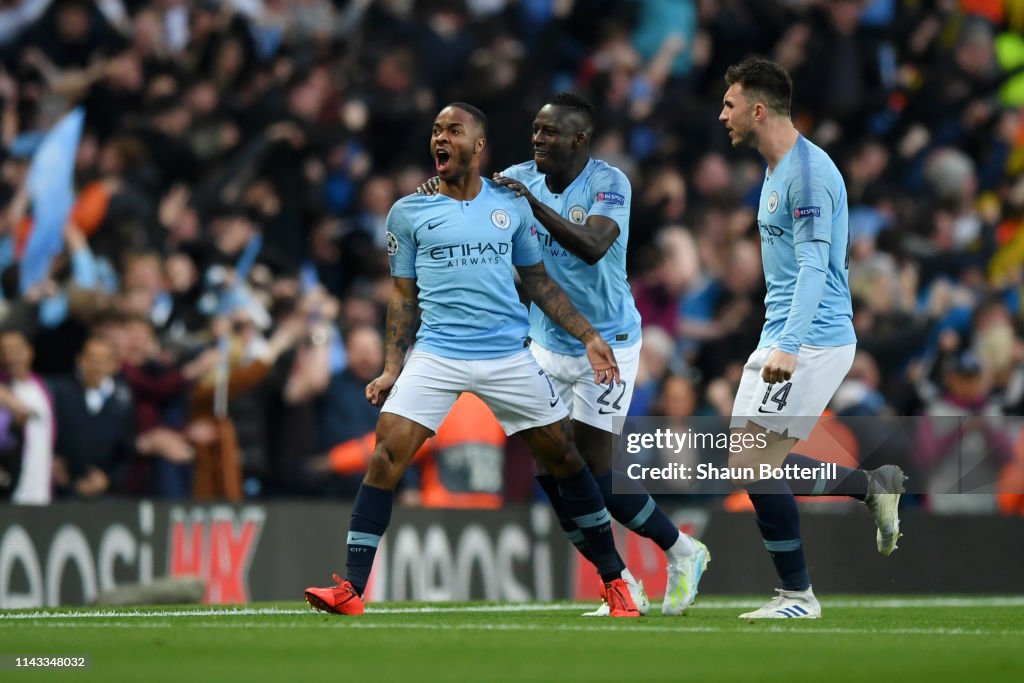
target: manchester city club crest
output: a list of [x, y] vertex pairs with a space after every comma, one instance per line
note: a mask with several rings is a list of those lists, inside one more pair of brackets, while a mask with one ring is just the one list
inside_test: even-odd
[[573, 223], [583, 225], [586, 215], [585, 209], [581, 206], [576, 205], [571, 208], [568, 213], [569, 220]]
[[398, 253], [399, 246], [396, 237], [389, 230], [386, 234], [386, 251], [389, 256], [393, 256]]
[[772, 191], [768, 199], [767, 205], [767, 209], [769, 213], [774, 213], [778, 206], [778, 195], [776, 191]]
[[491, 219], [494, 226], [503, 230], [508, 228], [511, 222], [509, 215], [506, 211], [499, 209], [492, 212]]

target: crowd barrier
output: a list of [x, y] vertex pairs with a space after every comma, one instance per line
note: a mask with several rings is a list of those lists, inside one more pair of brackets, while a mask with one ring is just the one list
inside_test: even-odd
[[[351, 507], [328, 503], [176, 504], [146, 502], [64, 503], [42, 508], [0, 506], [0, 609], [89, 604], [106, 591], [171, 577], [201, 577], [205, 586], [205, 603], [299, 600], [306, 585], [329, 585], [331, 572], [344, 573], [345, 536]], [[476, 600], [512, 601], [590, 599], [598, 594], [594, 570], [580, 562], [547, 507], [538, 504], [491, 511], [397, 509], [380, 551], [368, 593], [371, 600]], [[886, 559], [875, 552], [873, 524], [865, 509], [842, 505], [822, 511], [811, 505], [803, 513], [804, 542], [815, 589], [822, 593], [1024, 593], [1024, 518], [905, 514], [899, 551]], [[751, 514], [682, 508], [670, 512], [677, 523], [709, 544], [713, 560], [701, 587], [702, 594], [762, 594], [774, 587], [772, 568]], [[664, 555], [650, 542], [617, 528], [620, 549], [633, 573], [644, 580], [653, 596], [664, 586]]]

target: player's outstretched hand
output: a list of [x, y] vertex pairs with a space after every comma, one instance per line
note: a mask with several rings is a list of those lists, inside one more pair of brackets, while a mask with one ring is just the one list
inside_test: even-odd
[[776, 349], [774, 349], [764, 364], [761, 373], [761, 377], [766, 383], [771, 384], [786, 382], [791, 379], [796, 368], [798, 356]]
[[385, 372], [377, 378], [370, 382], [366, 388], [366, 398], [374, 406], [379, 407], [383, 405], [397, 379], [397, 375], [393, 375]]
[[501, 187], [508, 189], [514, 192], [517, 197], [525, 197], [529, 200], [531, 196], [530, 193], [524, 184], [517, 180], [504, 176], [499, 173], [494, 173], [493, 178], [494, 182]]
[[435, 195], [439, 192], [440, 180], [439, 176], [433, 176], [416, 188], [416, 194], [431, 196]]
[[594, 371], [595, 383], [601, 384], [620, 383], [620, 374], [616, 359], [612, 350], [605, 340], [599, 334], [593, 333], [585, 343], [588, 359]]

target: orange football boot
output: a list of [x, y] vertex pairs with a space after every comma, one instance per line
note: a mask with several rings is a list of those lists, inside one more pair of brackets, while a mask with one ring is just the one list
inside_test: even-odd
[[336, 573], [331, 576], [338, 584], [337, 586], [325, 588], [310, 587], [305, 590], [305, 597], [308, 604], [313, 608], [320, 611], [342, 615], [362, 615], [364, 611], [364, 602], [349, 581], [343, 581]]
[[640, 617], [640, 613], [633, 600], [625, 581], [620, 578], [605, 584], [605, 595], [610, 611], [609, 616], [621, 618], [636, 618]]

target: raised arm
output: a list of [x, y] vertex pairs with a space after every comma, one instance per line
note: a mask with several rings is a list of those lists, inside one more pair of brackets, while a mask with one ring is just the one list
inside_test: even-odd
[[414, 278], [393, 277], [395, 288], [389, 300], [387, 311], [385, 342], [385, 365], [383, 373], [366, 387], [366, 399], [376, 406], [382, 405], [399, 375], [405, 358], [414, 341], [418, 311], [418, 288]]
[[586, 346], [587, 354], [595, 373], [595, 382], [601, 384], [612, 382], [619, 382], [619, 370], [613, 353], [605, 341], [584, 316], [577, 309], [559, 285], [549, 277], [542, 262], [533, 265], [517, 267], [523, 287], [528, 297], [552, 320], [566, 330]]
[[578, 225], [566, 219], [532, 195], [521, 181], [497, 174], [494, 179], [497, 184], [510, 190], [527, 200], [534, 216], [564, 248], [578, 257], [589, 265], [594, 265], [600, 260], [619, 236], [620, 229], [616, 221], [606, 216], [596, 215], [589, 216], [584, 224]]

